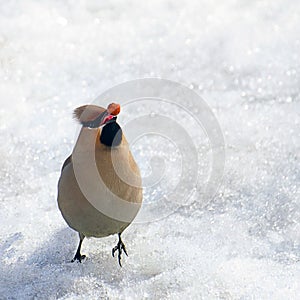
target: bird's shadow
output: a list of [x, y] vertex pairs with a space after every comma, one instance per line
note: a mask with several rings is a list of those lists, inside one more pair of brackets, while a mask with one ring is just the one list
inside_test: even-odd
[[[5, 299], [59, 298], [66, 296], [68, 294], [74, 294], [83, 292], [82, 287], [78, 290], [76, 283], [83, 277], [95, 277], [104, 284], [111, 282], [112, 274], [114, 278], [114, 285], [122, 280], [122, 271], [118, 266], [116, 261], [108, 259], [109, 253], [99, 250], [90, 260], [89, 258], [82, 263], [70, 263], [75, 252], [78, 242], [78, 235], [67, 227], [54, 233], [49, 240], [31, 254], [28, 258], [24, 257], [10, 263], [5, 262], [5, 258], [17, 256], [13, 249], [14, 243], [19, 242], [25, 237], [20, 233], [16, 233], [7, 238], [5, 242], [0, 245], [1, 258], [0, 273], [1, 280], [0, 289], [0, 293]], [[101, 296], [101, 285], [99, 285], [99, 296]]]

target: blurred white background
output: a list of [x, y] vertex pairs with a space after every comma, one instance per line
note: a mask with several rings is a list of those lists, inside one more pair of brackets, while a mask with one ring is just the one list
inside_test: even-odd
[[[223, 1], [95, 1], [11, 1], [1, 1], [0, 14], [0, 174], [1, 178], [0, 243], [0, 299], [57, 299], [183, 299], [297, 299], [300, 294], [300, 226], [299, 196], [300, 100], [300, 2], [290, 0], [264, 1], [227, 0]], [[72, 150], [78, 128], [71, 115], [74, 108], [93, 101], [97, 95], [114, 85], [129, 80], [144, 77], [160, 77], [180, 82], [198, 92], [212, 108], [222, 128], [226, 144], [226, 164], [224, 180], [218, 194], [208, 207], [200, 208], [196, 202], [180, 209], [165, 219], [147, 224], [134, 224], [122, 235], [130, 256], [124, 259], [122, 270], [109, 253], [118, 238], [92, 239], [84, 241], [82, 251], [90, 258], [82, 264], [69, 264], [77, 245], [77, 234], [68, 228], [61, 216], [56, 203], [56, 186], [62, 162]], [[173, 154], [174, 148], [165, 148], [164, 155]], [[141, 157], [138, 162], [144, 169]], [[152, 155], [148, 147], [146, 154]]]

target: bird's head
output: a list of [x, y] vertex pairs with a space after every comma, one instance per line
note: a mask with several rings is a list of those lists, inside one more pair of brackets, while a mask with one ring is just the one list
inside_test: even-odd
[[84, 126], [82, 127], [97, 128], [107, 124], [108, 123], [112, 120], [115, 120], [120, 111], [120, 105], [115, 103], [112, 103], [108, 105], [107, 109], [104, 108], [99, 106], [93, 105], [86, 105], [79, 107], [74, 110], [74, 117]]
[[122, 130], [116, 121], [118, 115], [120, 111], [120, 105], [115, 103], [110, 103], [106, 109], [105, 108], [93, 105], [86, 105], [79, 107], [74, 110], [74, 117], [81, 123], [83, 127], [94, 128], [98, 128], [104, 126], [101, 131], [100, 142], [105, 145], [110, 147], [113, 146], [117, 146], [121, 143], [122, 139]]

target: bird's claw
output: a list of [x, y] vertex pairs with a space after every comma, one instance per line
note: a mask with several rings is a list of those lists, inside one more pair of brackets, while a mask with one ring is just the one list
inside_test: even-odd
[[77, 254], [76, 252], [76, 254], [72, 260], [71, 261], [72, 263], [76, 261], [78, 261], [80, 264], [86, 257], [86, 255]]
[[119, 239], [118, 243], [112, 250], [112, 256], [115, 257], [115, 252], [118, 251], [118, 261], [121, 268], [122, 266], [121, 262], [121, 258], [122, 250], [126, 255], [127, 256], [128, 256], [124, 243], [122, 242], [120, 238]]

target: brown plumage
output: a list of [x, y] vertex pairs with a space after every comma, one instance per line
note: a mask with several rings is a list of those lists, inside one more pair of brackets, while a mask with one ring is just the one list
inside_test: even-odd
[[127, 255], [125, 247], [121, 239], [121, 233], [130, 225], [137, 213], [142, 203], [142, 184], [139, 169], [130, 151], [128, 143], [120, 127], [116, 121], [115, 115], [121, 110], [117, 104], [110, 104], [107, 109], [93, 105], [83, 106], [75, 109], [74, 115], [83, 125], [71, 156], [67, 158], [63, 165], [58, 185], [58, 204], [64, 218], [68, 225], [79, 233], [80, 241], [77, 251], [73, 260], [81, 261], [85, 256], [80, 254], [81, 243], [85, 237], [103, 237], [115, 234], [119, 234], [119, 242], [112, 252], [113, 256], [118, 250], [119, 265], [122, 251]]

